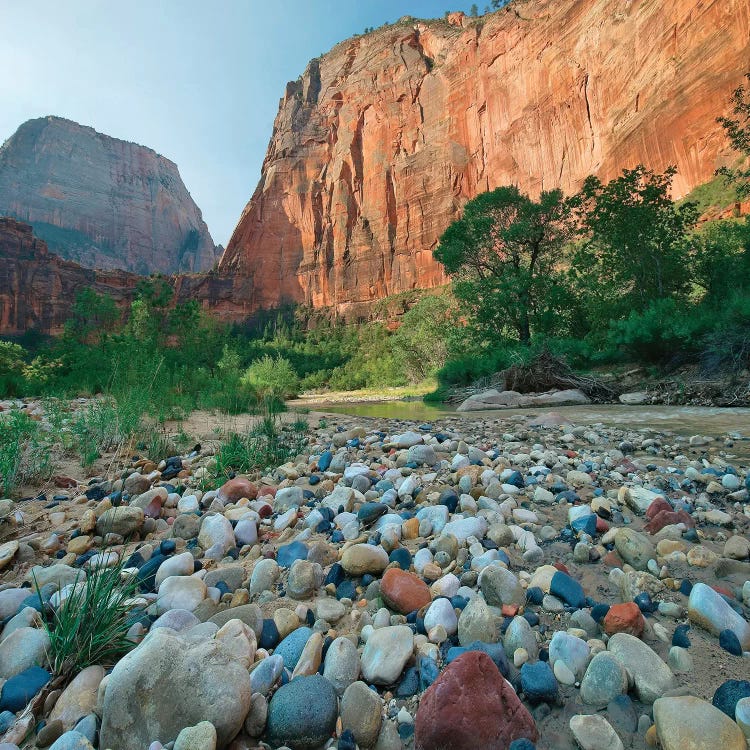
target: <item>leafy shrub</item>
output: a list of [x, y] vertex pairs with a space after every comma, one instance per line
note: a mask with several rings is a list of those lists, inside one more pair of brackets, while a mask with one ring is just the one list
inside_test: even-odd
[[11, 411], [8, 415], [0, 417], [0, 487], [3, 495], [8, 496], [19, 486], [48, 478], [55, 469], [51, 450], [51, 438], [49, 434], [42, 431], [38, 422], [34, 421], [26, 414], [19, 411]]
[[252, 390], [260, 400], [270, 400], [290, 398], [296, 396], [299, 388], [299, 379], [290, 362], [279, 355], [275, 358], [266, 355], [251, 364], [241, 379], [241, 384]]

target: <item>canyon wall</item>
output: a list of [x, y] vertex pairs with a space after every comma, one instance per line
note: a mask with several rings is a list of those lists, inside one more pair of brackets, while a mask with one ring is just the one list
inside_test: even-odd
[[[0, 217], [0, 335], [15, 336], [32, 329], [45, 334], [59, 334], [69, 316], [78, 290], [89, 288], [97, 293], [110, 295], [122, 309], [135, 297], [138, 284], [145, 280], [142, 276], [121, 270], [93, 270], [50, 253], [46, 242], [35, 237], [30, 225], [5, 217]], [[252, 311], [252, 290], [244, 289], [240, 279], [210, 273], [174, 275], [166, 278], [174, 290], [174, 302], [178, 303], [193, 299], [199, 300], [203, 308], [219, 319], [228, 322], [246, 319]]]
[[36, 236], [46, 240], [52, 252], [90, 268], [129, 270], [138, 274], [185, 272], [210, 270], [218, 258], [218, 252], [200, 212], [183, 183], [176, 165], [151, 149], [104, 135], [91, 128], [58, 117], [46, 117], [25, 122], [0, 148], [0, 216], [10, 216], [33, 225]]
[[640, 162], [657, 171], [676, 164], [675, 195], [680, 196], [711, 178], [715, 169], [729, 158], [724, 135], [715, 118], [728, 111], [730, 94], [750, 67], [750, 4], [745, 0], [515, 0], [507, 8], [474, 20], [456, 13], [443, 20], [423, 22], [410, 19], [346, 41], [311, 62], [301, 79], [288, 85], [280, 106], [257, 189], [246, 207], [219, 266], [220, 272], [240, 278], [258, 306], [272, 306], [288, 300], [351, 312], [373, 300], [403, 291], [440, 285], [446, 280], [431, 254], [441, 233], [475, 194], [512, 182], [531, 194], [557, 187], [574, 192], [589, 173], [611, 178]]

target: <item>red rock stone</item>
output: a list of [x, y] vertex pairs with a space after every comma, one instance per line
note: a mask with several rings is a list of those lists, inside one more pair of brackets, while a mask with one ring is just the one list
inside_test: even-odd
[[647, 508], [645, 515], [649, 520], [655, 517], [660, 511], [673, 511], [674, 509], [667, 500], [661, 497], [657, 497]]
[[386, 571], [381, 580], [380, 591], [384, 600], [389, 607], [403, 614], [407, 614], [424, 606], [432, 600], [429, 588], [426, 583], [413, 574], [398, 568], [391, 568]]
[[608, 522], [601, 517], [597, 516], [596, 523], [596, 531], [600, 534], [604, 533], [610, 529]]
[[222, 485], [218, 492], [218, 498], [225, 503], [234, 503], [243, 498], [247, 498], [252, 501], [257, 497], [258, 491], [257, 486], [244, 477], [235, 477]]
[[483, 652], [468, 651], [450, 663], [438, 678], [423, 694], [415, 720], [415, 750], [507, 750], [513, 740], [525, 737], [535, 743], [538, 735], [533, 719], [510, 685], [502, 676], [490, 657]]
[[56, 487], [69, 489], [77, 487], [77, 482], [76, 480], [66, 476], [58, 475], [59, 476], [54, 476], [52, 480]]
[[567, 567], [566, 567], [564, 563], [557, 561], [552, 563], [553, 565], [557, 570], [569, 575], [569, 571]]
[[602, 561], [605, 566], [612, 567], [622, 567], [624, 563], [616, 551], [609, 551], [604, 557]]
[[643, 528], [651, 534], [656, 534], [666, 526], [674, 524], [683, 523], [689, 528], [695, 527], [695, 520], [684, 510], [675, 511], [671, 510], [660, 510]]
[[505, 617], [515, 617], [519, 610], [519, 606], [515, 604], [503, 604], [501, 608], [501, 614]]
[[610, 636], [616, 633], [623, 632], [637, 637], [641, 637], [644, 627], [644, 618], [638, 606], [633, 602], [626, 602], [628, 603], [615, 604], [611, 606], [603, 621], [603, 629]]

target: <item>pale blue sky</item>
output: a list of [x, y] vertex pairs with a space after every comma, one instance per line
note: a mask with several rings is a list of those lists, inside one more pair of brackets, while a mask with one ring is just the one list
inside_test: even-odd
[[437, 18], [450, 8], [467, 11], [472, 3], [461, 0], [203, 0], [67, 0], [0, 0], [0, 142], [8, 138], [24, 120], [45, 115], [64, 116], [113, 136], [147, 145], [176, 162], [217, 243], [225, 244], [256, 185], [273, 122], [286, 82], [297, 78], [310, 60], [350, 35], [406, 15]]

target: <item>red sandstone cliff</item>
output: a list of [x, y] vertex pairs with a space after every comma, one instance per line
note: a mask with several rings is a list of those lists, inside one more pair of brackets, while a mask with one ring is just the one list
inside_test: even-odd
[[454, 13], [448, 21], [406, 21], [345, 42], [310, 64], [301, 79], [288, 85], [277, 116], [258, 187], [244, 211], [220, 264], [220, 271], [239, 275], [253, 292], [256, 306], [272, 306], [287, 300], [350, 311], [354, 305], [406, 290], [441, 285], [445, 280], [431, 253], [440, 235], [466, 201], [480, 192], [511, 182], [532, 193], [555, 187], [574, 192], [592, 172], [607, 180], [639, 162], [659, 171], [672, 163], [680, 170], [674, 186], [678, 196], [710, 178], [725, 154], [725, 137], [715, 118], [726, 111], [730, 94], [750, 65], [750, 3], [746, 0], [515, 0], [508, 8], [475, 20]]
[[[77, 293], [81, 289], [90, 288], [99, 294], [109, 294], [121, 307], [130, 303], [134, 297], [138, 283], [144, 280], [142, 276], [121, 270], [99, 271], [89, 269], [50, 253], [45, 242], [35, 237], [30, 225], [8, 218], [0, 217], [0, 335], [17, 335], [31, 329], [47, 334], [59, 334], [68, 318]], [[198, 299], [206, 310], [220, 319], [230, 321], [246, 319], [253, 310], [251, 290], [243, 288], [241, 279], [209, 273], [177, 275], [167, 278], [175, 292], [174, 299], [175, 303]]]
[[175, 164], [148, 148], [107, 136], [71, 121], [54, 116], [27, 121], [0, 148], [0, 215], [12, 216], [33, 225], [36, 236], [46, 240], [52, 251], [92, 268], [123, 269], [142, 274], [202, 271], [213, 267], [218, 254], [202, 216], [183, 183]]

